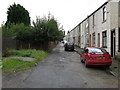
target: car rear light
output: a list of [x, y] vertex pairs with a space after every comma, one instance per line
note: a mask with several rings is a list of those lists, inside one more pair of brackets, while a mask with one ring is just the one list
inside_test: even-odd
[[107, 59], [111, 59], [111, 56], [108, 56]]

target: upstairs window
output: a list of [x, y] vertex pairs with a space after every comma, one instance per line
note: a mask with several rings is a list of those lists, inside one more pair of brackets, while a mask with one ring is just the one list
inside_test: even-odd
[[103, 22], [106, 21], [107, 17], [107, 11], [105, 6], [103, 9]]
[[119, 27], [118, 36], [118, 52], [120, 52], [120, 29]]
[[119, 18], [120, 16], [120, 0], [119, 2]]
[[93, 15], [93, 28], [95, 24], [95, 15]]

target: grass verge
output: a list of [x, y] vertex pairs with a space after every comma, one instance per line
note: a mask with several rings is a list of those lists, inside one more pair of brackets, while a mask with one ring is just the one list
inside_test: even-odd
[[10, 50], [7, 52], [7, 56], [16, 56], [29, 57], [36, 58], [36, 60], [32, 61], [24, 61], [20, 59], [14, 58], [12, 58], [2, 59], [2, 63], [3, 67], [2, 66], [3, 71], [12, 73], [17, 72], [19, 71], [28, 69], [36, 63], [37, 63], [42, 60], [48, 56], [48, 53], [44, 51], [34, 50]]
[[14, 73], [12, 72], [17, 72], [21, 70], [29, 69], [30, 67], [31, 66], [35, 63], [28, 61], [24, 61], [20, 59], [10, 58], [7, 59], [4, 59], [3, 61], [3, 65], [2, 69], [7, 72]]

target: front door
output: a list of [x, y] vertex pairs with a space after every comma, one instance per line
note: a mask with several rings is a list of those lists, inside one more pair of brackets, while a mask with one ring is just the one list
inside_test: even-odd
[[111, 56], [114, 57], [115, 55], [115, 30], [111, 31]]

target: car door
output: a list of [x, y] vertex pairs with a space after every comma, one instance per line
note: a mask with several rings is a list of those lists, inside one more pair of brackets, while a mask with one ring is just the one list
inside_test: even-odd
[[88, 49], [84, 49], [83, 53], [82, 54], [82, 59], [85, 60], [87, 59], [88, 53]]

